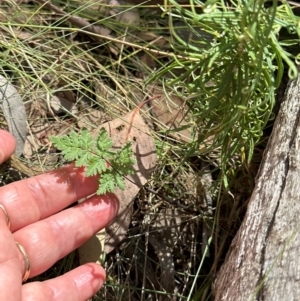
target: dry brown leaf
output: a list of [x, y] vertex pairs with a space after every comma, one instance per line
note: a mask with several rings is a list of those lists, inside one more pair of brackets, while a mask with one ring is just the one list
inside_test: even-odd
[[[170, 90], [164, 90], [162, 87], [153, 85], [148, 86], [146, 93], [136, 87], [137, 86], [132, 85], [128, 87], [128, 89], [131, 98], [135, 100], [145, 98], [145, 94], [148, 97], [150, 110], [143, 110], [148, 122], [152, 124], [155, 123], [157, 127], [168, 135], [175, 138], [182, 143], [187, 143], [193, 140], [191, 123], [189, 120], [188, 108], [185, 101], [180, 97], [176, 95]], [[150, 111], [153, 114], [149, 114]]]
[[106, 114], [103, 112], [99, 110], [91, 108], [86, 108], [84, 112], [79, 112], [78, 120], [77, 125], [79, 129], [81, 129], [85, 128], [90, 131], [94, 129], [95, 129], [95, 125], [101, 123], [105, 122], [107, 119]]
[[[166, 130], [174, 130], [168, 133], [168, 134], [175, 137], [183, 142], [191, 142], [192, 138], [192, 134], [190, 125], [186, 116], [186, 106], [184, 100], [178, 96], [170, 92], [167, 96], [161, 87], [154, 87], [151, 94], [152, 94], [153, 100], [151, 103], [152, 111], [159, 122], [161, 127]], [[185, 126], [187, 128], [180, 129]]]
[[[152, 56], [145, 52], [140, 57], [140, 62], [149, 68], [149, 69], [154, 71], [157, 66], [157, 61], [154, 56]], [[139, 78], [143, 78], [145, 77], [145, 73], [143, 72], [138, 72], [137, 75]]]
[[[106, 229], [106, 238], [104, 250], [105, 253], [109, 253], [124, 239], [131, 221], [133, 206], [132, 200], [137, 194], [142, 186], [146, 184], [156, 163], [156, 151], [155, 144], [148, 127], [139, 113], [139, 108], [137, 108], [122, 118], [117, 118], [100, 126], [100, 127], [92, 132], [96, 137], [101, 127], [105, 128], [113, 141], [113, 148], [121, 148], [127, 141], [131, 142], [136, 161], [134, 167], [136, 173], [125, 178], [125, 188], [123, 192], [121, 189], [116, 189], [115, 193], [120, 201], [120, 206], [118, 215], [114, 222]], [[101, 248], [93, 247], [96, 245], [102, 245], [101, 238], [101, 233], [98, 233], [99, 243], [95, 245], [95, 238], [93, 238], [85, 244], [83, 248], [79, 250], [82, 259], [81, 263], [85, 263], [84, 258], [94, 258], [99, 261], [101, 254]], [[86, 252], [90, 253], [87, 256]]]
[[114, 192], [118, 197], [120, 201], [120, 207], [118, 216], [114, 222], [107, 229], [107, 235], [105, 249], [106, 254], [110, 252], [122, 241], [125, 236], [131, 220], [132, 210], [132, 200], [137, 194], [141, 187], [145, 185], [156, 163], [156, 150], [154, 140], [151, 135], [150, 131], [144, 121], [139, 112], [139, 108], [137, 108], [122, 118], [115, 119], [101, 126], [107, 130], [113, 140], [115, 149], [121, 147], [128, 141], [131, 142], [136, 161], [134, 166], [136, 173], [125, 178], [125, 191], [118, 189]]
[[29, 40], [34, 36], [29, 32], [27, 32], [23, 30], [19, 30], [13, 29], [12, 30], [14, 34], [14, 38], [16, 38], [22, 40]]
[[126, 6], [128, 5], [127, 1], [117, 0], [110, 0], [108, 4], [114, 8], [111, 11], [111, 15], [115, 17], [118, 22], [128, 25], [134, 26], [138, 26], [140, 22], [140, 17], [138, 8], [132, 7], [129, 10]]
[[16, 139], [16, 144], [15, 155], [19, 156], [23, 153], [24, 145], [26, 137], [27, 120], [25, 108], [23, 101], [20, 95], [16, 89], [4, 76], [0, 75], [0, 106], [2, 110], [8, 125], [9, 131]]

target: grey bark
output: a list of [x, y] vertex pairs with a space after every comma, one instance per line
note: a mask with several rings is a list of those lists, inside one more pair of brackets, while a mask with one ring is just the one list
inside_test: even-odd
[[255, 188], [250, 200], [244, 220], [229, 250], [224, 263], [218, 274], [214, 284], [215, 300], [238, 301], [246, 301], [250, 300], [269, 301], [274, 300], [287, 301], [300, 300], [300, 169], [300, 76], [295, 80], [290, 82], [286, 91], [284, 99], [274, 125], [273, 131], [264, 154], [264, 158], [257, 176]]

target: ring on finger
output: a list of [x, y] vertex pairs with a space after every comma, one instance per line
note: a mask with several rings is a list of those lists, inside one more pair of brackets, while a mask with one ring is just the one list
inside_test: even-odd
[[22, 280], [22, 282], [24, 282], [29, 278], [30, 272], [30, 261], [28, 256], [24, 248], [20, 243], [16, 242], [15, 242], [23, 257], [24, 257], [25, 263], [25, 270]]
[[1, 209], [5, 216], [7, 226], [10, 230], [10, 219], [8, 214], [5, 208], [1, 203], [0, 205], [0, 209]]

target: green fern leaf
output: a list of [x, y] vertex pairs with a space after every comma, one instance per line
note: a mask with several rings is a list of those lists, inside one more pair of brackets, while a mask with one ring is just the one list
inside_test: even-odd
[[133, 158], [133, 153], [131, 143], [126, 143], [126, 145], [117, 151], [112, 151], [113, 142], [104, 128], [101, 128], [96, 140], [87, 130], [84, 130], [80, 133], [70, 132], [69, 136], [65, 135], [58, 137], [49, 137], [57, 149], [61, 151], [67, 161], [75, 161], [75, 165], [78, 167], [85, 166], [85, 175], [88, 176], [100, 175], [99, 187], [96, 194], [104, 194], [107, 192], [113, 192], [117, 186], [124, 191], [125, 187], [124, 176], [134, 173], [133, 165], [135, 161]]
[[113, 143], [111, 139], [108, 135], [107, 131], [103, 128], [101, 128], [99, 133], [98, 136], [97, 142], [98, 150], [100, 150], [102, 152], [107, 152], [113, 145]]
[[81, 156], [78, 156], [78, 157], [75, 164], [78, 167], [84, 166], [88, 165], [91, 160], [92, 160], [93, 156], [89, 151], [84, 152]]
[[100, 184], [98, 189], [97, 194], [103, 194], [107, 192], [113, 192], [115, 189], [116, 184], [115, 181], [114, 177], [112, 173], [105, 173], [100, 176], [99, 184]]
[[122, 177], [118, 174], [116, 174], [115, 177], [116, 183], [118, 187], [122, 190], [126, 189], [125, 188], [125, 183], [123, 177]]
[[86, 165], [86, 176], [93, 176], [99, 174], [101, 174], [106, 171], [107, 167], [107, 165], [106, 161], [102, 158], [97, 157], [93, 157]]

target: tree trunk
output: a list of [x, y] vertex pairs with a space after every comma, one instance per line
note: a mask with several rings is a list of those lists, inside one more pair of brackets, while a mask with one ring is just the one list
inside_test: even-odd
[[299, 233], [300, 227], [300, 125], [299, 121], [300, 115], [300, 76], [295, 80], [290, 82], [287, 89], [278, 115], [275, 122], [272, 134], [269, 140], [257, 178], [256, 185], [249, 204], [245, 218], [229, 250], [224, 263], [219, 272], [214, 285], [215, 293], [215, 300], [237, 301], [256, 300], [270, 301], [276, 300], [285, 301], [300, 300], [300, 237]]

